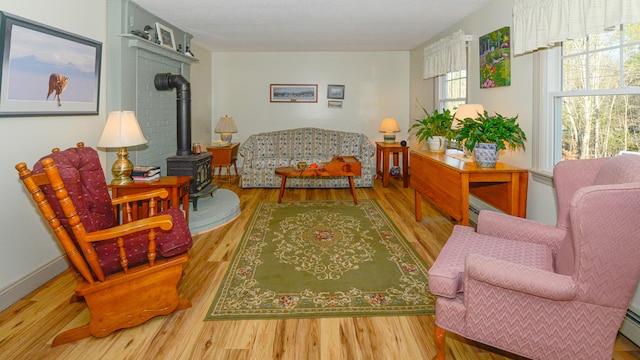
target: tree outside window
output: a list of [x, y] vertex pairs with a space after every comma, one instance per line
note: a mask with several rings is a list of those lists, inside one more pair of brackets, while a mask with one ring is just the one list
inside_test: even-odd
[[640, 151], [640, 24], [622, 26], [617, 30], [580, 39], [563, 42], [561, 59], [562, 65], [562, 91], [552, 94], [557, 114], [562, 118], [555, 120], [561, 123], [562, 134], [561, 138], [562, 160], [606, 157], [615, 155], [621, 151]]

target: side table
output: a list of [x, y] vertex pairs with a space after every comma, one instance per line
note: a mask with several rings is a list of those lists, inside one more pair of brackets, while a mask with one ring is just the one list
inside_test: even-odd
[[[393, 153], [394, 159], [394, 165], [397, 165], [398, 159], [398, 154], [402, 152], [402, 165], [403, 187], [408, 188], [408, 146], [403, 146], [396, 142], [394, 143], [376, 142], [376, 165], [377, 177], [382, 177], [383, 181], [383, 187], [388, 187], [389, 171], [390, 171], [389, 162], [389, 155]], [[382, 159], [382, 167], [381, 164], [381, 157]]]
[[231, 181], [231, 177], [230, 168], [233, 164], [235, 171], [237, 177], [238, 173], [236, 163], [238, 155], [238, 150], [240, 143], [232, 143], [227, 146], [212, 146], [206, 147], [207, 152], [211, 153], [212, 159], [212, 176], [215, 176], [215, 172], [216, 168], [219, 168], [218, 175], [221, 176], [221, 167], [223, 166], [226, 168], [227, 176], [229, 182]]
[[[181, 203], [188, 224], [189, 218], [189, 201], [191, 176], [164, 176], [155, 181], [151, 181], [147, 182], [143, 181], [134, 182], [126, 185], [109, 185], [112, 192], [112, 197], [117, 197], [134, 194], [161, 188], [166, 189], [169, 193], [168, 203], [167, 206], [179, 208]], [[139, 209], [142, 215], [147, 215], [148, 209]], [[166, 204], [162, 204], [163, 209]]]

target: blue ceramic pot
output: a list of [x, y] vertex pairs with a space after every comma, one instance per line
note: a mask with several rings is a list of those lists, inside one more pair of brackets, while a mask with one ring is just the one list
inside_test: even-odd
[[476, 164], [481, 167], [495, 167], [498, 157], [499, 153], [496, 149], [496, 143], [477, 143], [474, 148], [473, 154]]

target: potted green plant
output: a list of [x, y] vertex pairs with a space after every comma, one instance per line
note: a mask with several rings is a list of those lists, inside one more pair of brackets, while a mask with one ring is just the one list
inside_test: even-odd
[[421, 105], [420, 105], [424, 113], [424, 118], [420, 119], [416, 119], [414, 124], [409, 128], [409, 132], [416, 130], [415, 135], [417, 141], [420, 142], [427, 141], [429, 148], [432, 152], [443, 152], [446, 147], [447, 140], [451, 140], [455, 135], [455, 131], [451, 128], [453, 121], [453, 115], [449, 109], [438, 111], [437, 109], [431, 114]]
[[460, 142], [468, 149], [473, 151], [474, 159], [479, 166], [488, 167], [495, 167], [499, 151], [508, 149], [515, 150], [521, 149], [525, 151], [525, 146], [526, 136], [524, 132], [516, 121], [518, 116], [512, 117], [505, 117], [497, 113], [490, 116], [486, 110], [483, 114], [478, 114], [478, 119], [466, 118], [463, 120], [459, 121], [459, 129], [455, 139]]

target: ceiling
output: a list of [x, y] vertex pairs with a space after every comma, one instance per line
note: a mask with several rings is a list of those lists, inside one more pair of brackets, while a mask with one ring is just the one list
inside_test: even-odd
[[195, 42], [209, 50], [237, 52], [249, 51], [398, 51], [413, 49], [493, 0], [284, 0], [133, 0], [140, 6], [178, 28], [192, 34]]

